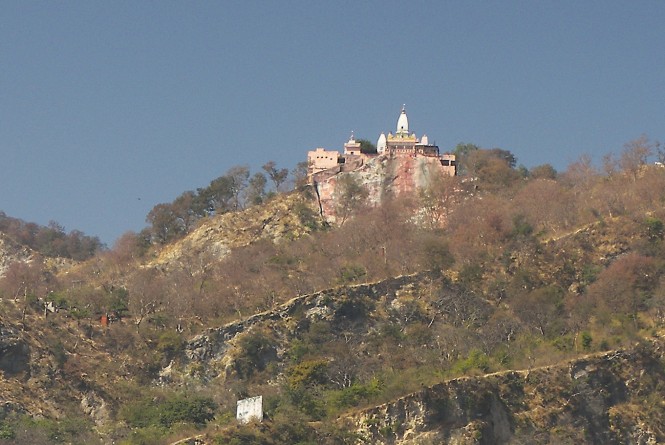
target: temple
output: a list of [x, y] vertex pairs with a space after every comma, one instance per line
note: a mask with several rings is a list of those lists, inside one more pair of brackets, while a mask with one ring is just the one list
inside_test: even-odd
[[376, 156], [397, 157], [407, 156], [414, 157], [423, 157], [438, 158], [445, 174], [452, 176], [456, 175], [456, 166], [455, 155], [450, 153], [440, 154], [439, 147], [429, 141], [427, 134], [418, 139], [415, 133], [409, 131], [409, 122], [404, 105], [397, 120], [397, 125], [395, 133], [389, 132], [388, 135], [382, 132], [378, 139], [376, 147], [376, 153], [362, 153], [361, 144], [357, 141], [352, 133], [350, 138], [344, 145], [343, 155], [336, 151], [331, 151], [321, 148], [308, 152], [308, 170], [310, 177], [326, 171], [328, 175], [344, 171], [351, 171], [362, 166], [368, 160]]
[[408, 155], [439, 156], [439, 149], [436, 145], [430, 144], [427, 136], [423, 135], [421, 139], [418, 139], [415, 134], [409, 132], [409, 127], [408, 118], [404, 105], [397, 121], [397, 128], [395, 134], [389, 132], [387, 136], [382, 132], [377, 143], [377, 153], [391, 155], [391, 156]]

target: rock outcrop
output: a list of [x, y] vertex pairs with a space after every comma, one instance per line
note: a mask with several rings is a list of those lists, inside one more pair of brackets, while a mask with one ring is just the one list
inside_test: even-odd
[[15, 262], [28, 262], [32, 257], [32, 253], [29, 248], [16, 244], [8, 238], [4, 234], [0, 233], [0, 278], [4, 275], [8, 267]]
[[12, 376], [28, 369], [29, 365], [29, 359], [30, 353], [28, 345], [23, 339], [19, 330], [13, 327], [0, 324], [0, 371], [3, 371], [5, 375]]
[[[427, 282], [427, 273], [392, 278], [379, 282], [336, 288], [294, 298], [272, 310], [259, 313], [245, 319], [230, 323], [222, 327], [210, 329], [188, 341], [185, 347], [185, 354], [189, 362], [190, 374], [192, 366], [203, 365], [205, 379], [219, 377], [220, 369], [230, 366], [229, 356], [232, 352], [236, 337], [256, 327], [264, 327], [279, 323], [284, 324], [280, 328], [285, 345], [296, 332], [290, 332], [298, 329], [298, 324], [305, 320], [334, 319], [341, 328], [344, 324], [342, 319], [360, 316], [359, 308], [355, 305], [361, 305], [364, 297], [376, 301], [383, 300], [394, 301], [402, 290]], [[371, 327], [366, 324], [365, 329]]]
[[[354, 414], [350, 418], [366, 442], [377, 444], [429, 444], [564, 443], [643, 444], [663, 443], [665, 436], [662, 420], [665, 415], [662, 383], [665, 379], [663, 345], [658, 342], [641, 344], [631, 350], [611, 351], [552, 366], [529, 370], [502, 372], [483, 376], [450, 380], [391, 402]], [[644, 411], [644, 406], [651, 406], [650, 410]]]
[[301, 237], [320, 227], [322, 222], [312, 188], [307, 187], [287, 194], [279, 194], [264, 205], [251, 207], [243, 211], [228, 213], [202, 220], [201, 224], [186, 237], [166, 247], [155, 261], [155, 265], [166, 267], [181, 260], [184, 256], [202, 259], [209, 258], [223, 258], [232, 250], [263, 239], [278, 243], [283, 240], [294, 239]]
[[351, 175], [359, 181], [368, 191], [368, 201], [370, 205], [375, 205], [383, 201], [386, 197], [404, 194], [413, 194], [420, 188], [426, 187], [436, 177], [446, 174], [438, 157], [422, 156], [402, 156], [396, 157], [378, 156], [369, 159], [360, 167], [339, 173], [329, 174], [325, 171], [315, 175], [313, 181], [319, 196], [321, 212], [326, 220], [332, 222], [336, 221], [336, 208], [339, 192], [338, 186], [340, 179], [346, 175]]

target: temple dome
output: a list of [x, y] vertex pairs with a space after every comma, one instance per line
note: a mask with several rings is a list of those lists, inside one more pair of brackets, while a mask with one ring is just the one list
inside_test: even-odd
[[397, 134], [401, 134], [408, 135], [409, 131], [408, 118], [406, 114], [405, 107], [403, 107], [397, 122]]
[[377, 151], [379, 154], [383, 153], [386, 149], [387, 144], [386, 139], [386, 135], [382, 132], [377, 143]]

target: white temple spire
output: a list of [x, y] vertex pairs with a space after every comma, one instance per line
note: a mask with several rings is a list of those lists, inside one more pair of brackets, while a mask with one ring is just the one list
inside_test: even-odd
[[409, 133], [408, 117], [407, 117], [405, 109], [405, 105], [403, 105], [397, 124], [397, 129], [396, 134], [399, 135], [408, 135]]

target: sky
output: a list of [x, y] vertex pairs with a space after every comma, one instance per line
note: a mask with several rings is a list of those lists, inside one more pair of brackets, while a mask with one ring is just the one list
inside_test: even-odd
[[619, 153], [624, 144], [643, 135], [663, 141], [665, 134], [665, 1], [592, 1], [482, 1], [206, 1], [58, 1], [4, 0], [0, 9], [0, 212], [43, 225], [54, 219], [68, 231], [76, 229], [99, 238], [110, 247], [121, 234], [146, 227], [145, 217], [156, 203], [170, 202], [183, 192], [206, 186], [233, 166], [246, 165], [257, 173], [268, 160], [291, 169], [316, 147], [340, 150], [350, 134], [376, 142], [380, 132], [394, 131], [401, 106], [405, 103], [411, 131], [426, 135], [446, 152], [461, 142], [510, 150], [526, 168], [548, 163], [561, 171], [585, 154], [598, 163], [607, 152]]

